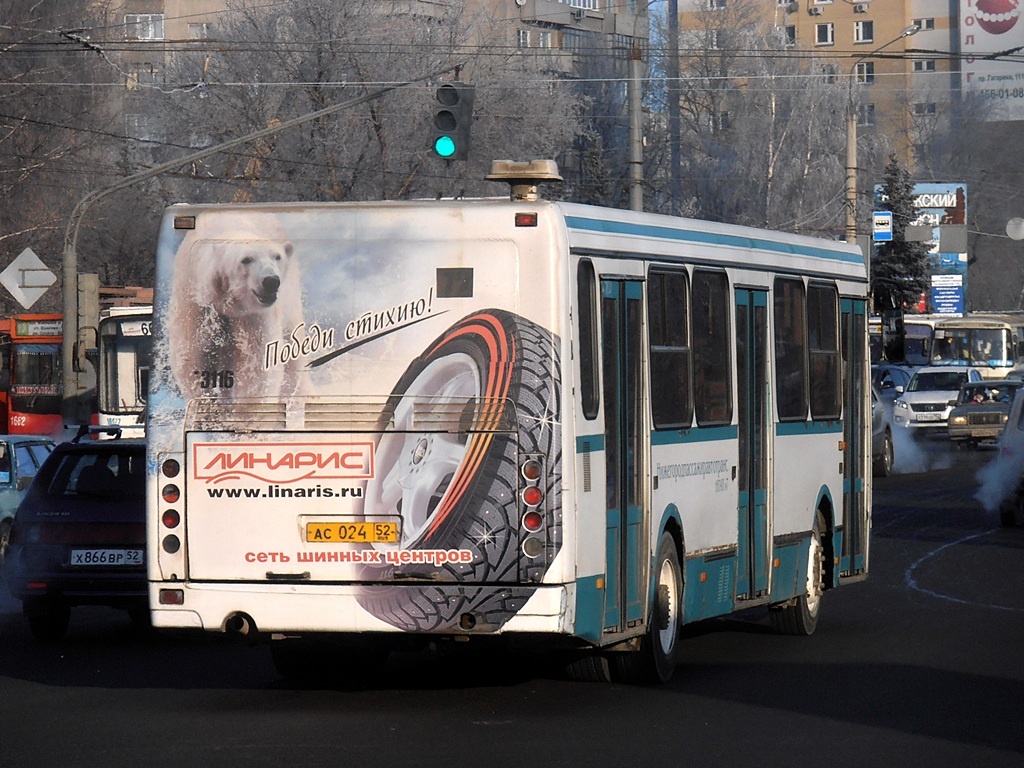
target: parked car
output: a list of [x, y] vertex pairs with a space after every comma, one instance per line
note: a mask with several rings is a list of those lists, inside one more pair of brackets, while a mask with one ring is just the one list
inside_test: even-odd
[[975, 447], [983, 443], [993, 443], [1003, 434], [1012, 402], [1017, 390], [1024, 386], [1020, 380], [989, 380], [984, 382], [969, 383], [962, 387], [949, 417], [948, 424], [949, 438], [957, 444]]
[[149, 621], [145, 563], [145, 440], [77, 440], [56, 446], [39, 471], [19, 509], [11, 535], [9, 550], [3, 578], [12, 594], [22, 601], [24, 614], [35, 637], [42, 640], [60, 639], [68, 628], [71, 607], [82, 605], [103, 605], [126, 609], [137, 621]]
[[56, 445], [49, 437], [29, 435], [0, 435], [0, 564], [7, 552], [11, 530], [17, 509], [25, 496], [31, 482], [46, 458]]
[[883, 363], [871, 366], [871, 374], [872, 384], [877, 387], [879, 396], [891, 405], [905, 391], [916, 368], [911, 366]]
[[904, 393], [897, 398], [894, 404], [893, 423], [895, 427], [908, 429], [912, 435], [946, 436], [949, 415], [963, 384], [982, 381], [981, 369], [973, 367], [921, 367], [914, 373]]
[[891, 423], [892, 419], [892, 405], [882, 395], [877, 386], [872, 385], [871, 392], [872, 450], [874, 475], [886, 477], [892, 473], [895, 461], [894, 447]]

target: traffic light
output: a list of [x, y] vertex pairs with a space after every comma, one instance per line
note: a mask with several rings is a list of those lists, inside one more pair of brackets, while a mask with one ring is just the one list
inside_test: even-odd
[[434, 126], [432, 148], [436, 155], [447, 160], [467, 160], [470, 143], [470, 133], [473, 117], [472, 113], [475, 94], [475, 86], [458, 81], [442, 83], [436, 90], [433, 122]]

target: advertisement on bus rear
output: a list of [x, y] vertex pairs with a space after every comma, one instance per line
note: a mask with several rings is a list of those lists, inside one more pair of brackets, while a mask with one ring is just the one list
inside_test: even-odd
[[[278, 210], [259, 208], [203, 210], [164, 228], [161, 236], [155, 323], [158, 333], [149, 404], [150, 452], [182, 452], [186, 469], [187, 565], [191, 578], [214, 581], [284, 579], [301, 572], [308, 581], [374, 583], [358, 600], [362, 608], [399, 629], [444, 628], [456, 619], [450, 609], [400, 585], [410, 582], [448, 584], [539, 583], [562, 545], [558, 493], [561, 471], [560, 338], [552, 330], [553, 287], [539, 281], [528, 294], [516, 290], [524, 264], [517, 241], [490, 231], [477, 238], [439, 239], [448, 211], [438, 207], [436, 226], [381, 212], [297, 207]], [[485, 613], [500, 625], [515, 613], [493, 590], [475, 590], [461, 608]], [[540, 492], [525, 503], [519, 493], [530, 485]]]

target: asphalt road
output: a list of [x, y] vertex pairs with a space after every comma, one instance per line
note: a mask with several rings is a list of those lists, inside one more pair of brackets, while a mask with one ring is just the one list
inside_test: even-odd
[[9, 596], [0, 599], [0, 766], [375, 766], [656, 766], [1024, 766], [1024, 529], [1006, 529], [974, 499], [974, 474], [988, 454], [927, 458], [930, 471], [899, 474], [876, 482], [870, 579], [827, 594], [817, 632], [809, 638], [775, 636], [761, 612], [689, 627], [682, 662], [671, 684], [651, 688], [570, 683], [544, 657], [451, 653], [397, 655], [360, 686], [298, 686], [278, 678], [265, 647], [242, 645], [219, 638], [160, 634], [134, 626], [119, 612], [93, 608], [74, 611], [68, 638], [56, 645], [35, 644]]

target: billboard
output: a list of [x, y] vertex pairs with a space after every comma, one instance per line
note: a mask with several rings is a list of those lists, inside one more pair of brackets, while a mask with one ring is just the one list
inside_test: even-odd
[[960, 0], [960, 46], [963, 57], [961, 67], [963, 92], [982, 99], [988, 104], [982, 117], [990, 121], [1024, 120], [1024, 63], [1019, 56], [1024, 43], [1024, 27], [1019, 0]]
[[[958, 250], [943, 249], [943, 228], [966, 226], [966, 184], [962, 182], [940, 182], [936, 183], [916, 183], [913, 190], [914, 204], [919, 216], [910, 225], [931, 228], [933, 234], [925, 242], [931, 256], [930, 293], [925, 298], [925, 306], [921, 309], [931, 313], [958, 316], [964, 314], [967, 306], [967, 273], [968, 255], [965, 249], [965, 241], [954, 238], [945, 238], [958, 243]], [[881, 185], [875, 185], [876, 206], [885, 202]]]

